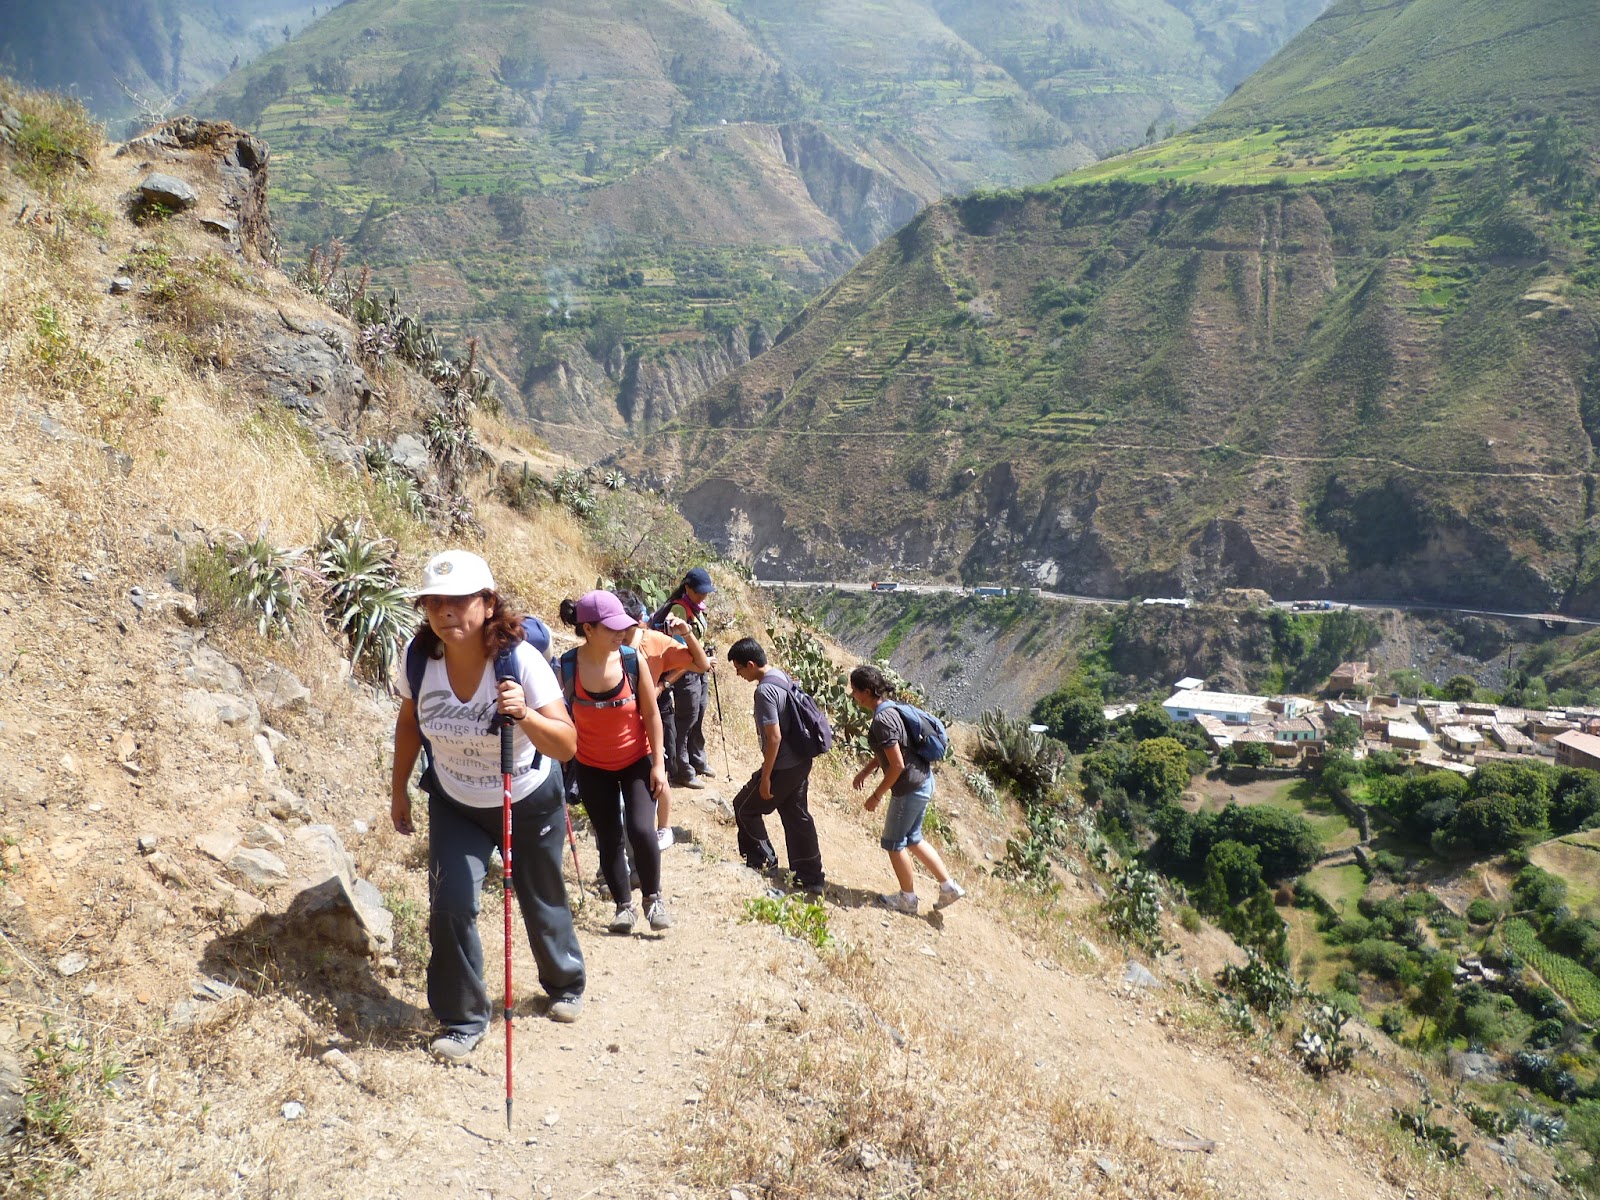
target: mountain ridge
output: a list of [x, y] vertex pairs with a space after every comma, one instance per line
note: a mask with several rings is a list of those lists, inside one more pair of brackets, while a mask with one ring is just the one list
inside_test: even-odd
[[[536, 25], [526, 4], [502, 4], [445, 25], [437, 0], [356, 0], [214, 90], [206, 106], [261, 128], [283, 161], [274, 202], [293, 245], [346, 236], [385, 282], [402, 282], [446, 328], [472, 320], [519, 413], [567, 449], [592, 454], [675, 412], [683, 400], [669, 380], [715, 372], [721, 357], [711, 346], [735, 327], [758, 340], [779, 328], [803, 302], [926, 203], [982, 183], [1031, 183], [1138, 140], [1148, 124], [1188, 122], [1222, 97], [1237, 68], [1317, 12], [1325, 0], [1255, 0], [1242, 7], [1207, 1], [1179, 8], [1156, 0], [1108, 0], [1098, 20], [1067, 18], [1043, 0], [1018, 0], [991, 21], [973, 0], [893, 0], [867, 7], [833, 4], [803, 10], [762, 0], [543, 5]], [[562, 432], [574, 424], [592, 430], [575, 445]]]
[[[973, 581], [997, 577], [1101, 594], [1163, 594], [1239, 584], [1334, 597], [1367, 594], [1459, 602], [1499, 593], [1533, 605], [1596, 611], [1591, 502], [1600, 248], [1590, 131], [1561, 115], [1594, 108], [1590, 94], [1541, 117], [1490, 96], [1450, 125], [1308, 131], [1255, 114], [1248, 129], [1229, 119], [1028, 190], [979, 194], [929, 209], [783, 330], [774, 351], [718, 385], [685, 419], [628, 461], [673, 489], [702, 535], [771, 569], [836, 578], [902, 569]], [[1284, 76], [1318, 27], [1368, 10], [1341, 2], [1282, 53], [1268, 80]], [[1590, 25], [1561, 50], [1569, 63], [1600, 49]], [[1253, 104], [1249, 82], [1222, 113]]]

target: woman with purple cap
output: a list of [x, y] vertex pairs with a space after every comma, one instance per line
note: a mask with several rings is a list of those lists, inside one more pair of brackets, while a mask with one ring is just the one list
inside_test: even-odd
[[[402, 699], [395, 727], [391, 798], [391, 824], [401, 836], [415, 831], [408, 783], [420, 753], [427, 751], [420, 787], [429, 799], [429, 952], [427, 1001], [442, 1028], [429, 1047], [434, 1056], [449, 1063], [465, 1060], [485, 1034], [492, 1015], [477, 924], [483, 882], [502, 833], [503, 780], [499, 738], [490, 719], [497, 713], [513, 721], [512, 820], [512, 883], [554, 1021], [576, 1021], [585, 988], [585, 970], [562, 877], [564, 814], [560, 771], [552, 763], [572, 756], [576, 735], [557, 682], [543, 656], [527, 644], [520, 616], [499, 595], [487, 563], [475, 553], [449, 550], [428, 561], [416, 599], [426, 618], [406, 652], [407, 670], [395, 680]], [[496, 661], [509, 651], [512, 677], [497, 680]]]
[[645, 904], [645, 916], [652, 930], [662, 932], [673, 924], [661, 896], [660, 853], [656, 832], [656, 799], [668, 794], [661, 721], [656, 699], [656, 687], [647, 661], [626, 641], [637, 624], [612, 592], [597, 590], [561, 604], [560, 615], [582, 638], [580, 645], [563, 653], [559, 661], [560, 684], [577, 731], [576, 770], [578, 789], [594, 831], [603, 872], [617, 908], [609, 931], [629, 935], [637, 922], [624, 839], [630, 848]]

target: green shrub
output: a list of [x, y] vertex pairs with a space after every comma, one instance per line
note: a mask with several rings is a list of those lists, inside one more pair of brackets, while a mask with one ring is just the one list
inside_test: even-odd
[[91, 165], [89, 157], [104, 141], [104, 129], [76, 99], [61, 95], [17, 90], [0, 80], [0, 102], [16, 105], [21, 117], [21, 128], [14, 134], [13, 141], [21, 175], [36, 186], [46, 186], [68, 172]]
[[786, 934], [804, 941], [820, 950], [832, 945], [835, 941], [829, 930], [827, 908], [821, 900], [805, 900], [792, 894], [781, 898], [766, 896], [758, 897], [745, 901], [745, 919], [774, 925]]
[[1487, 925], [1497, 919], [1500, 914], [1500, 909], [1498, 905], [1486, 898], [1480, 897], [1471, 902], [1466, 911], [1467, 920], [1476, 925]]

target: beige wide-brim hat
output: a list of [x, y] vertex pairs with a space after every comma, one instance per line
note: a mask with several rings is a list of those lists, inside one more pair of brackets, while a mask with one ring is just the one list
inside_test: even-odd
[[479, 556], [470, 552], [454, 550], [435, 555], [424, 567], [421, 586], [413, 595], [418, 598], [430, 596], [468, 596], [481, 592], [495, 590], [495, 583], [488, 564]]

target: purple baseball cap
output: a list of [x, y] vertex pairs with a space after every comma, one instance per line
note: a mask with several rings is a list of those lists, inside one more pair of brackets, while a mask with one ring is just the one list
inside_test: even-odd
[[619, 631], [636, 627], [637, 621], [626, 613], [619, 599], [611, 591], [597, 590], [586, 594], [576, 602], [576, 621], [581, 624], [600, 624], [609, 629]]

